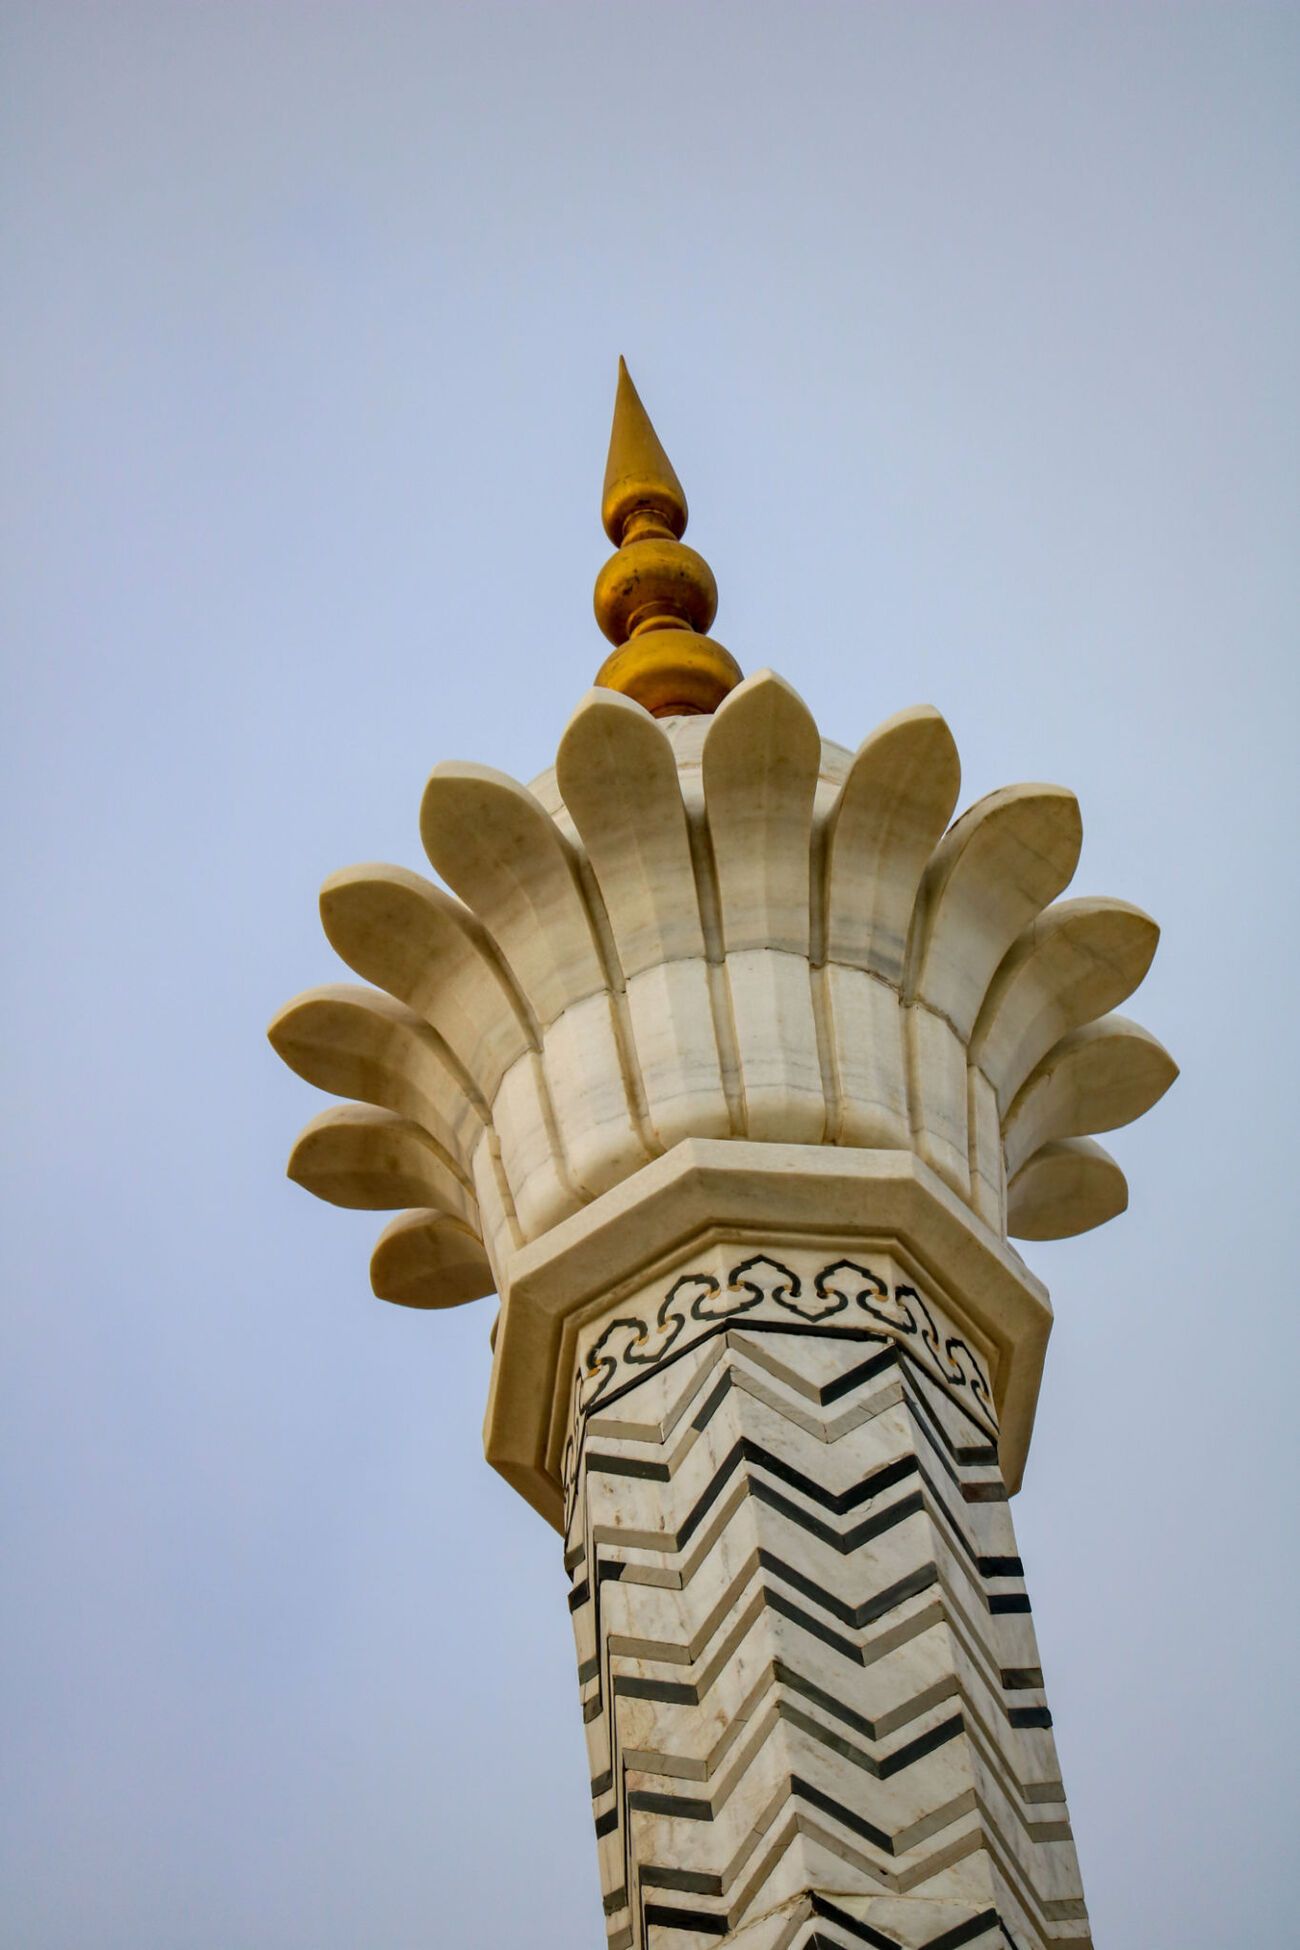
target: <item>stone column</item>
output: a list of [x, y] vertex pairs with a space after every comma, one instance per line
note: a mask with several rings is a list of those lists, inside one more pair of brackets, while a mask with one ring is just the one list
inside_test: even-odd
[[565, 1545], [609, 1944], [613, 1950], [680, 1950], [722, 1942], [763, 1950], [808, 1946], [1080, 1945], [1091, 1942], [1002, 1468], [995, 1393], [1012, 1396], [1011, 1467], [1024, 1451], [1023, 1403], [1035, 1385], [1050, 1316], [1045, 1293], [1012, 1255], [980, 1235], [928, 1168], [897, 1154], [691, 1143], [559, 1240], [513, 1286], [501, 1333], [488, 1447], [520, 1423], [520, 1394], [536, 1395], [536, 1351], [550, 1323], [557, 1387], [548, 1441], [561, 1436]]

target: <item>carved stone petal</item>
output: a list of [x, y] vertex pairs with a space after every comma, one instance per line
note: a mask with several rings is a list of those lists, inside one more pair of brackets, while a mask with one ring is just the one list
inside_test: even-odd
[[728, 955], [749, 949], [772, 949], [806, 957], [809, 949], [809, 854], [813, 807], [821, 761], [821, 739], [808, 708], [790, 685], [769, 670], [747, 679], [725, 698], [710, 724], [703, 751], [704, 790], [717, 873], [724, 943]]
[[1007, 1177], [1013, 1179], [1023, 1163], [1046, 1142], [1118, 1128], [1145, 1113], [1166, 1091], [1178, 1073], [1176, 1064], [1161, 1044], [1139, 1025], [1116, 1015], [1086, 1025], [1062, 1039], [1041, 1062], [1016, 1097], [1004, 1123]]
[[439, 1309], [463, 1304], [495, 1291], [494, 1277], [480, 1241], [461, 1224], [432, 1208], [402, 1212], [380, 1235], [370, 1265], [372, 1289], [378, 1298], [414, 1308]]
[[557, 784], [595, 872], [625, 977], [676, 959], [703, 958], [705, 952], [686, 818], [673, 750], [658, 723], [635, 701], [611, 690], [595, 689], [586, 695], [563, 734], [556, 761]]
[[269, 1038], [280, 1057], [305, 1080], [326, 1091], [376, 1105], [418, 1122], [445, 1153], [449, 1165], [468, 1185], [473, 1148], [483, 1128], [434, 1031], [398, 1001], [378, 991], [338, 984], [307, 992], [286, 1005], [267, 1030]]
[[1128, 1187], [1123, 1171], [1104, 1148], [1090, 1139], [1081, 1137], [1047, 1143], [1031, 1156], [1008, 1186], [1007, 1230], [1011, 1236], [1028, 1240], [1058, 1239], [1075, 1236], [1109, 1221], [1128, 1207]]
[[475, 1204], [425, 1129], [411, 1120], [367, 1105], [350, 1104], [331, 1107], [307, 1125], [294, 1145], [288, 1165], [288, 1176], [316, 1196], [342, 1207], [367, 1210], [395, 1210], [409, 1205], [438, 1203], [470, 1223]]
[[999, 1113], [1004, 1116], [1016, 1092], [1037, 1063], [1065, 1034], [1121, 1004], [1141, 982], [1148, 969], [1160, 935], [1156, 923], [1140, 909], [1115, 899], [1085, 898], [1055, 903], [1022, 932], [998, 969], [981, 1009], [972, 1040], [970, 1057], [984, 1072], [997, 1092]]
[[951, 818], [960, 785], [960, 760], [948, 725], [932, 706], [922, 705], [898, 713], [879, 726], [861, 744], [828, 821], [826, 959], [873, 972], [896, 986], [903, 980], [908, 937], [918, 888], [927, 862]]
[[960, 818], [937, 847], [922, 882], [909, 957], [909, 992], [949, 1021], [963, 1041], [969, 1038], [995, 971], [1021, 930], [1067, 886], [1077, 862], [1083, 832], [1075, 795], [1058, 786], [1023, 784], [990, 793]]
[[436, 767], [425, 790], [420, 823], [425, 850], [438, 873], [478, 916], [497, 943], [543, 1029], [567, 1007], [608, 985], [579, 881], [573, 851], [548, 813], [525, 787], [492, 768], [466, 763], [446, 763]]
[[395, 866], [373, 865], [343, 869], [325, 881], [320, 898], [322, 924], [334, 950], [359, 974], [402, 1001], [435, 1028], [464, 1069], [484, 1103], [490, 1105], [505, 1073], [532, 1042], [527, 1008], [484, 927], [466, 907], [420, 876]]

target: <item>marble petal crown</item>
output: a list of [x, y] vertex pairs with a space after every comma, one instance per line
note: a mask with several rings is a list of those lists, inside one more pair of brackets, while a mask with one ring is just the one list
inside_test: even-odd
[[312, 990], [289, 1004], [270, 1026], [274, 1048], [305, 1080], [349, 1101], [309, 1123], [290, 1156], [289, 1175], [320, 1197], [345, 1206], [399, 1211], [377, 1242], [370, 1273], [378, 1296], [420, 1308], [453, 1305], [501, 1288], [512, 1254], [689, 1137], [915, 1152], [997, 1238], [1060, 1238], [1099, 1225], [1126, 1207], [1125, 1176], [1093, 1137], [1142, 1115], [1169, 1087], [1177, 1068], [1159, 1042], [1115, 1010], [1141, 982], [1157, 945], [1156, 923], [1122, 900], [1062, 897], [1078, 862], [1082, 826], [1075, 795], [1058, 785], [1020, 784], [987, 795], [950, 825], [959, 790], [959, 757], [945, 720], [927, 704], [891, 716], [852, 751], [823, 738], [798, 693], [770, 670], [742, 680], [729, 654], [705, 636], [717, 599], [706, 564], [680, 542], [686, 501], [628, 381], [621, 393], [606, 489], [606, 526], [620, 547], [596, 588], [602, 624], [622, 641], [565, 729], [554, 765], [528, 787], [477, 763], [440, 763], [426, 787], [419, 824], [426, 853], [447, 889], [399, 866], [357, 866], [331, 876], [320, 895], [324, 931], [365, 984]]

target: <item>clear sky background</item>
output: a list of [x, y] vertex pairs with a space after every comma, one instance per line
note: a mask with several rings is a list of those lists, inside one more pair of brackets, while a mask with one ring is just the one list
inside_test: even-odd
[[603, 653], [589, 608], [615, 357], [624, 351], [692, 500], [692, 532], [722, 588], [717, 633], [748, 669], [775, 665], [846, 745], [902, 705], [932, 700], [954, 726], [970, 798], [1024, 777], [1072, 784], [1087, 826], [1076, 890], [1132, 898], [1163, 922], [1162, 951], [1132, 1009], [1181, 1060], [1176, 1090], [1114, 1147], [1133, 1186], [1130, 1213], [1091, 1238], [1027, 1250], [1059, 1313], [1018, 1522], [1097, 1940], [1107, 1950], [1207, 1950], [1288, 1942], [1296, 1915], [1296, 844], [1300, 8], [1252, 4], [134, 5], [0, 7], [6, 712], [3, 1549], [0, 1941], [14, 1950], [571, 1950], [603, 1939], [559, 1541], [481, 1460], [491, 1303], [426, 1317], [371, 1300], [365, 1266], [379, 1219], [324, 1208], [283, 1179], [288, 1144], [322, 1102], [269, 1052], [263, 1026], [291, 992], [339, 976], [315, 918], [322, 877], [357, 859], [423, 865], [415, 817], [426, 773], [443, 756], [537, 774]]

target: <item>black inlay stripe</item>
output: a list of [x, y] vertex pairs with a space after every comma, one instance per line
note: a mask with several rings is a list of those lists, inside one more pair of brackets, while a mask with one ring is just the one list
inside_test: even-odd
[[[859, 1919], [843, 1911], [835, 1904], [814, 1891], [808, 1893], [812, 1915], [834, 1923], [848, 1935], [873, 1946], [873, 1950], [902, 1950], [896, 1940], [884, 1935]], [[810, 1945], [819, 1941], [831, 1950], [839, 1950], [839, 1946], [832, 1945], [826, 1937], [815, 1937], [809, 1940]]]
[[724, 1370], [723, 1375], [699, 1411], [692, 1419], [691, 1426], [698, 1432], [703, 1432], [733, 1387], [733, 1370], [729, 1367]]
[[[760, 1548], [757, 1554], [761, 1567], [780, 1577], [782, 1581], [801, 1594], [819, 1604], [842, 1623], [858, 1628], [869, 1622], [878, 1599], [878, 1594], [855, 1606], [840, 1599], [815, 1580], [807, 1577], [766, 1548]], [[919, 1508], [921, 1499], [908, 1497], [903, 1503]], [[899, 1520], [913, 1512], [907, 1509], [902, 1509]]]
[[815, 1481], [747, 1438], [741, 1438], [747, 1462], [760, 1463], [771, 1476], [800, 1492], [836, 1515], [843, 1515], [894, 1486], [920, 1470], [915, 1455], [905, 1455], [879, 1467], [844, 1492], [830, 1492]]
[[[813, 1915], [834, 1923], [847, 1934], [880, 1950], [901, 1950], [895, 1939], [887, 1937], [841, 1909], [816, 1892], [810, 1892], [810, 1907]], [[921, 1945], [919, 1950], [958, 1950], [995, 1926], [1006, 1930], [997, 1911], [987, 1909]], [[809, 1949], [818, 1939], [808, 1939]], [[834, 1950], [822, 1937], [821, 1942]]]
[[[897, 1363], [897, 1352], [891, 1347], [851, 1370], [824, 1389], [816, 1390], [815, 1396], [818, 1406], [824, 1407], [859, 1387]], [[701, 1408], [692, 1419], [691, 1426], [699, 1433], [706, 1428], [728, 1395], [736, 1385], [734, 1366], [728, 1366]], [[770, 1375], [770, 1379], [787, 1388], [791, 1386], [788, 1376]], [[733, 1353], [744, 1355], [744, 1348], [732, 1348]]]
[[626, 1476], [658, 1481], [669, 1481], [671, 1473], [668, 1464], [601, 1452], [589, 1452], [586, 1458], [586, 1472]]
[[773, 1610], [785, 1617], [856, 1665], [863, 1665], [861, 1649], [851, 1641], [845, 1639], [818, 1620], [784, 1598], [781, 1593], [768, 1591], [765, 1602]]
[[858, 1366], [848, 1371], [818, 1391], [819, 1406], [829, 1406], [855, 1390], [864, 1382], [875, 1378], [899, 1362], [899, 1350], [896, 1344], [891, 1343], [886, 1348]]
[[[895, 1939], [885, 1937], [868, 1926], [859, 1924], [848, 1932], [860, 1940], [880, 1950], [903, 1950]], [[834, 1938], [815, 1928], [812, 1934], [800, 1940], [799, 1950], [844, 1950], [844, 1939], [838, 1936]]]
[[613, 1692], [616, 1697], [640, 1698], [666, 1704], [699, 1704], [700, 1694], [698, 1687], [683, 1683], [645, 1679], [636, 1675], [620, 1674], [614, 1677]]
[[[906, 1455], [881, 1466], [848, 1490], [840, 1493], [831, 1492], [748, 1438], [741, 1438], [720, 1467], [729, 1476], [740, 1461], [762, 1467], [770, 1476], [807, 1496], [809, 1500], [836, 1515], [842, 1515], [888, 1490], [921, 1470], [915, 1455]], [[773, 1493], [757, 1478], [752, 1488], [756, 1494], [765, 1489], [769, 1502]], [[680, 1534], [684, 1544], [687, 1528], [695, 1527], [694, 1511]], [[792, 1511], [795, 1506], [782, 1506]]]
[[704, 1872], [687, 1870], [652, 1864], [638, 1869], [639, 1881], [643, 1887], [655, 1887], [682, 1893], [689, 1893], [720, 1897], [724, 1893], [720, 1876]]
[[[861, 1920], [845, 1913], [815, 1892], [810, 1892], [810, 1907], [813, 1915], [835, 1923], [845, 1934], [878, 1950], [902, 1950], [896, 1939], [886, 1936]], [[820, 1946], [822, 1950], [842, 1950], [831, 1939], [818, 1932], [805, 1940], [805, 1950], [815, 1950], [815, 1946]]]
[[1042, 1689], [1045, 1683], [1042, 1671], [1038, 1668], [1003, 1668], [1000, 1675], [1003, 1688], [1007, 1690]]
[[855, 1711], [798, 1672], [785, 1661], [778, 1658], [773, 1661], [773, 1672], [777, 1683], [807, 1699], [873, 1741], [878, 1739], [875, 1723]]
[[721, 1495], [732, 1476], [736, 1474], [744, 1460], [742, 1447], [738, 1442], [724, 1459], [716, 1474], [684, 1521], [675, 1536], [666, 1534], [661, 1549], [665, 1551], [680, 1551], [684, 1549]]
[[[858, 1546], [921, 1511], [919, 1496], [902, 1499], [849, 1534], [847, 1543], [821, 1525], [814, 1516], [789, 1503], [757, 1477], [749, 1485], [750, 1493], [794, 1522], [818, 1535], [841, 1551]], [[974, 1553], [969, 1543], [955, 1526], [929, 1478], [917, 1468], [922, 1480], [935, 1498], [936, 1511], [957, 1542], [974, 1563]], [[840, 1602], [820, 1587], [809, 1585], [805, 1589], [834, 1612]], [[735, 1472], [737, 1452], [734, 1448], [720, 1473], [719, 1482]], [[845, 1621], [860, 1624], [868, 1622], [873, 1613], [861, 1611], [844, 1615]], [[597, 1557], [597, 1634], [600, 1630], [599, 1592], [603, 1581], [600, 1568], [605, 1559]], [[782, 1560], [770, 1556], [766, 1561], [783, 1576], [787, 1572]], [[797, 1583], [797, 1574], [791, 1571], [788, 1576]], [[713, 1487], [705, 1494], [712, 1500]], [[623, 1560], [616, 1560], [624, 1569]]]
[[[909, 1599], [938, 1583], [938, 1568], [931, 1562], [921, 1566], [856, 1609], [851, 1622], [859, 1629], [876, 1621]], [[772, 1607], [837, 1649], [841, 1649], [857, 1664], [863, 1664], [863, 1650], [854, 1643], [843, 1639], [795, 1607], [778, 1592], [768, 1592], [767, 1601]], [[818, 1597], [818, 1602], [827, 1602], [827, 1610], [836, 1602], [825, 1594]]]
[[841, 1535], [774, 1491], [759, 1477], [750, 1483], [750, 1492], [756, 1501], [762, 1502], [842, 1555], [850, 1554], [912, 1516], [925, 1512], [924, 1499], [919, 1491], [912, 1492], [881, 1512]]
[[1029, 1613], [1032, 1609], [1028, 1595], [1022, 1593], [1002, 1594], [990, 1594], [988, 1601], [990, 1613], [995, 1614]]
[[[979, 1443], [964, 1444], [954, 1440], [942, 1423], [927, 1396], [929, 1391], [938, 1389], [947, 1405], [955, 1410], [969, 1423], [973, 1418], [969, 1401], [963, 1399], [948, 1385], [939, 1383], [919, 1361], [910, 1361], [904, 1372], [908, 1386], [941, 1431], [943, 1441], [956, 1462], [963, 1467], [995, 1467], [999, 1461], [996, 1441], [990, 1441], [988, 1434], [981, 1428]], [[991, 1416], [991, 1408], [983, 1411]]]
[[[763, 1467], [769, 1475], [795, 1489], [834, 1515], [843, 1515], [914, 1474], [924, 1474], [915, 1455], [905, 1455], [879, 1467], [846, 1491], [833, 1493], [750, 1439], [742, 1436], [728, 1453], [675, 1535], [665, 1532], [660, 1550], [683, 1550], [742, 1461]], [[669, 1465], [636, 1458], [593, 1453], [586, 1458], [587, 1470], [668, 1482], [674, 1473]], [[976, 1562], [975, 1551], [957, 1526], [953, 1524], [953, 1536], [964, 1553]], [[1014, 1575], [1006, 1571], [987, 1575]], [[935, 1489], [937, 1503], [943, 1504]]]
[[712, 1805], [707, 1799], [671, 1795], [667, 1793], [648, 1790], [635, 1790], [627, 1795], [627, 1806], [632, 1809], [685, 1820], [712, 1821], [714, 1817]]
[[[918, 1496], [905, 1498], [849, 1533], [846, 1540], [839, 1539], [814, 1517], [788, 1502], [757, 1477], [749, 1486], [750, 1492], [792, 1521], [819, 1536], [841, 1551], [869, 1540], [922, 1509]], [[897, 1602], [893, 1588], [865, 1606], [849, 1613], [832, 1594], [803, 1578], [771, 1553], [759, 1552], [760, 1562], [848, 1623], [861, 1627], [878, 1615], [876, 1605], [883, 1602], [886, 1610]], [[932, 1481], [912, 1458], [907, 1458], [935, 1499], [935, 1515], [973, 1564], [977, 1562], [973, 1548], [947, 1510]], [[1030, 1611], [1029, 1601], [1018, 1593], [994, 1597], [988, 1601], [990, 1612]], [[806, 1628], [837, 1649], [842, 1649], [843, 1642], [803, 1614], [788, 1613]], [[596, 1576], [598, 1594], [605, 1575], [618, 1576], [627, 1567], [622, 1560], [613, 1560], [608, 1574], [601, 1569], [606, 1560], [598, 1557]], [[718, 1485], [736, 1470], [742, 1445], [737, 1445], [730, 1453], [719, 1474]], [[934, 1565], [921, 1568], [921, 1590], [938, 1578]], [[646, 1696], [680, 1700], [682, 1696], [674, 1690], [672, 1694]], [[711, 1485], [704, 1497], [714, 1501], [717, 1485]], [[597, 1668], [593, 1661], [584, 1668], [588, 1675]], [[789, 1609], [778, 1604], [779, 1611]]]
[[879, 1761], [785, 1702], [778, 1702], [778, 1712], [793, 1725], [877, 1780], [888, 1780], [965, 1732], [965, 1722], [960, 1713], [921, 1735]]
[[1023, 1563], [1019, 1556], [981, 1556], [978, 1560], [980, 1572], [986, 1577], [1024, 1577]]
[[[708, 1690], [688, 1683], [643, 1678], [632, 1674], [615, 1674], [612, 1689], [615, 1697], [642, 1698], [660, 1703], [697, 1705]], [[864, 1665], [863, 1649], [834, 1631], [778, 1592], [763, 1588], [763, 1604], [783, 1616], [855, 1664]], [[870, 1614], [863, 1623], [871, 1623], [938, 1582], [937, 1567], [928, 1563], [881, 1593], [864, 1608]], [[818, 1702], [870, 1735], [870, 1723], [849, 1712], [829, 1695], [820, 1695]], [[584, 1720], [594, 1719], [601, 1709], [599, 1698], [593, 1698], [584, 1706]], [[782, 1667], [780, 1676], [784, 1678], [790, 1669]], [[793, 1674], [784, 1683], [793, 1683]]]
[[[779, 1658], [772, 1661], [772, 1674], [776, 1684], [820, 1707], [824, 1712], [876, 1744], [883, 1738], [872, 1721], [854, 1710]], [[1001, 1709], [1010, 1726], [1051, 1728], [1052, 1720], [1047, 1707], [1006, 1708]], [[846, 1743], [838, 1743], [828, 1729], [821, 1728], [818, 1735], [840, 1750], [847, 1751]], [[783, 1702], [778, 1702], [778, 1711], [791, 1711]], [[964, 1688], [961, 1697], [968, 1697]]]
[[[872, 1498], [920, 1469], [915, 1456], [905, 1456], [882, 1466], [845, 1493], [831, 1493], [748, 1438], [740, 1438], [724, 1458], [717, 1471], [675, 1534], [666, 1532], [656, 1548], [664, 1552], [683, 1550], [742, 1463], [759, 1464], [773, 1476], [838, 1515]], [[668, 1465], [645, 1463], [633, 1470], [630, 1459], [594, 1454], [587, 1458], [588, 1471], [599, 1468], [605, 1473], [637, 1475], [663, 1482], [671, 1479]]]
[[940, 1449], [956, 1463], [957, 1445], [919, 1384], [917, 1375], [910, 1365], [904, 1365], [900, 1371], [906, 1400], [915, 1420], [924, 1427], [933, 1445]]
[[660, 1904], [650, 1903], [644, 1908], [645, 1925], [678, 1930], [692, 1930], [702, 1934], [720, 1937], [728, 1933], [729, 1925], [726, 1917], [706, 1912], [696, 1912]]
[[615, 1807], [608, 1810], [595, 1819], [595, 1834], [598, 1839], [615, 1830], [619, 1824], [619, 1809]]
[[963, 1467], [992, 1467], [998, 1465], [999, 1458], [997, 1446], [987, 1443], [976, 1445], [958, 1445], [955, 1451], [956, 1460]]
[[958, 1950], [995, 1926], [1001, 1928], [1008, 1942], [1012, 1941], [1007, 1933], [998, 1913], [993, 1910], [987, 1910], [924, 1944], [921, 1950]]
[[885, 1781], [964, 1733], [966, 1729], [962, 1714], [958, 1714], [917, 1737], [885, 1758], [878, 1766], [878, 1777]]
[[575, 1613], [583, 1605], [587, 1602], [590, 1596], [590, 1587], [588, 1582], [585, 1580], [579, 1584], [574, 1586], [568, 1597], [568, 1607], [571, 1613]]
[[[780, 1335], [819, 1333], [827, 1338], [885, 1345], [886, 1352], [893, 1357], [897, 1347], [886, 1334], [870, 1329], [850, 1329], [829, 1330], [812, 1325], [748, 1319], [732, 1316], [717, 1323], [706, 1333], [674, 1351], [652, 1367], [633, 1375], [607, 1394], [603, 1394], [587, 1413], [598, 1412], [603, 1415], [616, 1402], [641, 1385], [651, 1373], [658, 1375], [718, 1337], [739, 1331]], [[871, 1378], [865, 1369], [858, 1379]], [[823, 1391], [818, 1398], [824, 1403], [828, 1397]]]
[[869, 1822], [797, 1776], [790, 1776], [791, 1793], [836, 1820], [892, 1857], [894, 1853], [892, 1838]]
[[[761, 1467], [768, 1473], [838, 1516], [914, 1475], [919, 1475], [935, 1498], [936, 1512], [957, 1548], [975, 1567], [978, 1562], [975, 1550], [913, 1453], [884, 1464], [846, 1492], [831, 1493], [748, 1438], [740, 1438], [729, 1452], [676, 1533], [666, 1532], [655, 1548], [665, 1553], [682, 1551], [743, 1461]], [[758, 1477], [750, 1484], [751, 1493], [841, 1550], [852, 1549], [872, 1538], [871, 1519], [859, 1530], [846, 1533], [843, 1539], [817, 1523], [817, 1519], [782, 1500]], [[887, 1529], [896, 1518], [885, 1517], [881, 1526]]]

